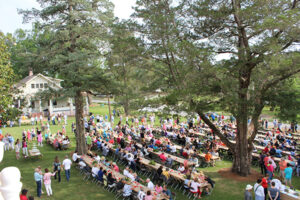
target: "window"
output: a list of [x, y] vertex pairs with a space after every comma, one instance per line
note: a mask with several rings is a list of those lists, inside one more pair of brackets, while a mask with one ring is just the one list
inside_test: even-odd
[[35, 84], [31, 84], [31, 88], [35, 88]]
[[36, 88], [39, 88], [39, 84], [36, 84]]
[[44, 88], [47, 88], [48, 86], [48, 84], [46, 83], [44, 83]]
[[42, 83], [40, 83], [40, 88], [43, 88], [44, 84]]

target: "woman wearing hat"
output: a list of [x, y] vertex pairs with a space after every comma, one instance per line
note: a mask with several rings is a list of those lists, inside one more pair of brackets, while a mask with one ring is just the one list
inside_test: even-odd
[[248, 186], [247, 184], [245, 191], [246, 189], [245, 194], [245, 200], [252, 200], [252, 195], [251, 191], [253, 187], [252, 186], [248, 184]]

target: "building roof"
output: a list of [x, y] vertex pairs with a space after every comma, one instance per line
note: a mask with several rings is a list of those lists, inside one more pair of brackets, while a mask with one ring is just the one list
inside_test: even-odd
[[38, 75], [34, 75], [30, 76], [27, 76], [21, 80], [17, 83], [15, 85], [16, 88], [23, 86], [25, 84], [37, 76]]
[[17, 83], [15, 85], [16, 88], [18, 88], [24, 85], [33, 79], [37, 77], [41, 77], [48, 80], [49, 81], [55, 83], [55, 85], [56, 85], [60, 88], [62, 87], [56, 82], [60, 82], [63, 80], [59, 79], [58, 79], [50, 77], [44, 76], [44, 75], [39, 73], [39, 74], [28, 76], [24, 78]]

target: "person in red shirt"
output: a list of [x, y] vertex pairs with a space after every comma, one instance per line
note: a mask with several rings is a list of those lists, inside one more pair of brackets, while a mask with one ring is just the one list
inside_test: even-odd
[[162, 162], [165, 162], [167, 158], [166, 157], [164, 153], [161, 153], [160, 156], [159, 156]]
[[274, 167], [272, 164], [272, 162], [270, 159], [269, 164], [268, 162], [266, 169], [267, 167], [267, 172], [269, 176], [268, 179], [268, 180], [270, 183], [273, 177]]
[[265, 198], [267, 198], [268, 190], [268, 184], [267, 177], [262, 177], [262, 181], [261, 184], [264, 189]]
[[263, 151], [263, 153], [267, 154], [269, 151], [269, 150], [268, 146], [266, 146]]
[[28, 190], [24, 189], [22, 189], [20, 197], [20, 200], [28, 200], [27, 195]]

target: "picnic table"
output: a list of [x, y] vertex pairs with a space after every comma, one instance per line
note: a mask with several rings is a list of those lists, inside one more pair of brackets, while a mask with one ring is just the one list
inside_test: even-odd
[[[101, 163], [98, 163], [99, 168], [100, 167], [103, 167], [108, 173], [112, 173], [116, 178], [118, 181], [126, 178], [126, 176], [109, 168], [105, 165]], [[132, 187], [132, 191], [133, 191], [137, 193], [141, 190], [145, 191], [149, 190], [147, 187], [135, 181], [131, 181], [130, 184]], [[92, 168], [93, 166], [93, 164], [92, 164], [95, 160], [92, 158], [86, 155], [82, 155], [81, 157], [86, 164]], [[154, 189], [151, 194], [158, 200], [168, 199], [168, 197], [164, 194], [158, 194]]]
[[42, 156], [41, 152], [37, 149], [33, 150], [29, 150], [28, 153], [29, 151], [29, 157], [34, 158], [42, 158]]

